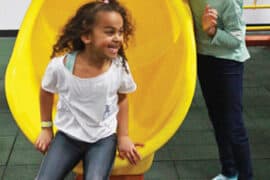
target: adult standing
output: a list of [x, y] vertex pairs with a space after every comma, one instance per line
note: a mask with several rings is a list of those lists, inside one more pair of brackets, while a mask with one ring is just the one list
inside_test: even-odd
[[208, 111], [209, 117], [213, 125], [219, 152], [219, 156], [222, 168], [220, 174], [213, 178], [213, 180], [252, 180], [253, 177], [248, 136], [244, 125], [242, 111], [242, 99], [244, 62], [250, 57], [245, 44], [245, 24], [242, 19], [243, 5], [243, 0], [189, 0], [195, 24], [195, 32], [197, 44], [197, 49], [198, 75], [202, 91]]

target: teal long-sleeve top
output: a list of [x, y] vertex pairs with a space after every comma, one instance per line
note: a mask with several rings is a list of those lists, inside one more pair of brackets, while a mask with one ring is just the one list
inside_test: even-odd
[[[246, 27], [244, 22], [242, 18], [243, 10], [243, 0], [189, 0], [189, 2], [193, 16], [195, 28], [195, 32], [197, 47], [197, 52], [200, 54], [213, 56], [219, 58], [243, 62], [250, 57], [245, 42], [245, 35]], [[216, 34], [212, 37], [208, 36], [202, 29], [202, 17], [206, 4], [210, 4], [210, 7], [214, 8], [218, 11], [217, 28]]]

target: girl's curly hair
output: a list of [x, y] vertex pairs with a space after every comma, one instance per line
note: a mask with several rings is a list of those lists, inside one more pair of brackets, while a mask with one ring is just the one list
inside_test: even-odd
[[105, 3], [102, 1], [96, 1], [84, 4], [78, 9], [76, 13], [67, 23], [64, 27], [56, 43], [53, 47], [53, 51], [51, 55], [51, 58], [55, 56], [64, 52], [67, 52], [83, 50], [85, 47], [84, 43], [81, 40], [81, 36], [87, 34], [91, 32], [95, 24], [96, 18], [97, 13], [101, 11], [110, 12], [116, 12], [120, 14], [123, 19], [123, 33], [124, 43], [119, 50], [119, 55], [123, 57], [122, 63], [128, 73], [125, 61], [127, 60], [124, 49], [124, 45], [126, 47], [128, 46], [128, 42], [130, 38], [134, 33], [134, 25], [132, 24], [131, 17], [125, 7], [120, 4], [117, 0], [110, 0], [109, 3]]

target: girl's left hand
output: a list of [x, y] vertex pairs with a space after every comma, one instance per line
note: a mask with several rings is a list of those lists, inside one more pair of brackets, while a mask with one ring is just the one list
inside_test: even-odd
[[119, 156], [122, 160], [123, 159], [127, 158], [131, 165], [136, 165], [139, 160], [141, 160], [141, 157], [138, 152], [136, 148], [136, 146], [138, 146], [143, 147], [144, 145], [140, 143], [136, 143], [134, 144], [129, 137], [130, 136], [122, 136], [118, 137], [118, 148]]

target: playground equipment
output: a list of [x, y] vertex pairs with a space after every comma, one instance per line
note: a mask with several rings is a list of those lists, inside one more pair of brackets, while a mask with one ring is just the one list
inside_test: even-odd
[[[262, 24], [256, 25], [256, 24], [254, 25], [248, 25], [247, 27], [246, 44], [249, 46], [270, 46], [270, 26], [268, 25], [260, 25]], [[270, 5], [268, 4], [263, 4], [257, 5], [259, 4], [256, 4], [252, 5], [247, 5], [243, 7], [247, 10], [252, 10], [269, 9], [270, 7]]]
[[[113, 174], [143, 174], [151, 165], [155, 152], [170, 139], [179, 127], [188, 111], [194, 93], [196, 78], [196, 63], [195, 43], [193, 33], [193, 28], [191, 15], [188, 4], [185, 0], [138, 0], [134, 1], [126, 0], [122, 0], [123, 4], [129, 9], [136, 23], [136, 34], [127, 51], [127, 55], [129, 59], [129, 63], [138, 87], [137, 91], [129, 96], [130, 110], [129, 116], [130, 122], [130, 135], [134, 142], [140, 142], [146, 145], [138, 150], [142, 156], [142, 161], [136, 166], [130, 166], [126, 160], [121, 160], [117, 158], [113, 170]], [[41, 79], [49, 59], [53, 45], [61, 28], [69, 17], [73, 15], [78, 7], [89, 0], [73, 0], [69, 1], [61, 0], [33, 0], [25, 17], [19, 32], [11, 59], [6, 72], [5, 85], [7, 98], [10, 109], [16, 122], [27, 138], [33, 143], [40, 132], [39, 91]], [[82, 173], [80, 166], [76, 167], [75, 172]]]

